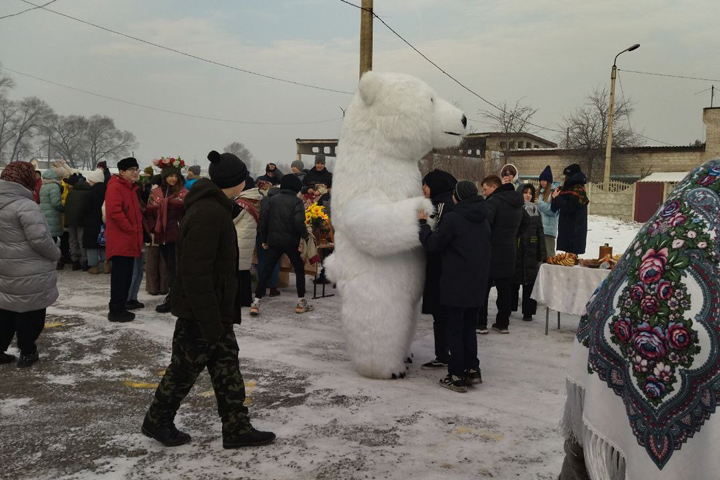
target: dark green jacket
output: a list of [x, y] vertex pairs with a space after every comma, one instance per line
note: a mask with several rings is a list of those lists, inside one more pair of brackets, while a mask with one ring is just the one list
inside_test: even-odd
[[65, 204], [65, 227], [85, 227], [85, 215], [89, 201], [90, 193], [90, 187], [88, 183], [84, 181], [78, 181], [70, 191], [68, 194]]
[[237, 266], [238, 247], [235, 227], [232, 218], [233, 203], [210, 179], [199, 179], [184, 199], [186, 213], [180, 225], [176, 245], [176, 272], [171, 295], [172, 314], [185, 321], [194, 322], [199, 326], [203, 339], [214, 343], [224, 332], [232, 330], [232, 325], [240, 320], [240, 311], [235, 300], [238, 289]]

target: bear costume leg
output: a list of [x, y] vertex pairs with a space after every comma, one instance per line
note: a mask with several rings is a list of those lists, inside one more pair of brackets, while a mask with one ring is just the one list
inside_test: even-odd
[[361, 375], [372, 378], [387, 379], [404, 377], [407, 369], [405, 361], [414, 332], [418, 302], [416, 298], [408, 298], [410, 292], [396, 292], [400, 295], [390, 295], [382, 289], [388, 279], [376, 274], [366, 274], [348, 280], [343, 286], [342, 291], [343, 297], [342, 314], [351, 359]]

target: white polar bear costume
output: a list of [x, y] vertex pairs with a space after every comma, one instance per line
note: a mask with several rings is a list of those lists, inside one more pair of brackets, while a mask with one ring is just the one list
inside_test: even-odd
[[351, 359], [361, 375], [381, 379], [403, 377], [406, 371], [405, 362], [414, 335], [424, 283], [425, 255], [419, 241], [418, 211], [423, 209], [429, 213], [433, 210], [432, 203], [423, 197], [418, 161], [433, 148], [447, 148], [459, 144], [466, 128], [466, 118], [462, 111], [443, 100], [425, 83], [417, 78], [401, 74], [368, 72], [362, 76], [357, 93], [346, 111], [338, 147], [338, 155], [333, 177], [332, 220], [335, 231], [335, 252], [325, 261], [328, 274], [337, 284], [342, 302], [342, 316]]

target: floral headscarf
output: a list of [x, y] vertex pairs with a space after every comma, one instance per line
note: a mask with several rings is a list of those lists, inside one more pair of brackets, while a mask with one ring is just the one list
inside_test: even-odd
[[23, 186], [32, 192], [35, 189], [37, 182], [35, 178], [35, 168], [30, 162], [13, 162], [5, 167], [0, 175], [0, 179], [17, 183]]

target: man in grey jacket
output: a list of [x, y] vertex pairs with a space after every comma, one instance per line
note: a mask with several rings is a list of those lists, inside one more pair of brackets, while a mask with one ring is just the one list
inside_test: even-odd
[[39, 359], [35, 342], [44, 328], [46, 308], [54, 303], [58, 297], [56, 282], [56, 263], [60, 257], [60, 251], [51, 238], [45, 217], [33, 198], [33, 191], [35, 187], [35, 170], [32, 164], [25, 162], [13, 162], [0, 173], [0, 230], [2, 237], [0, 244], [0, 364], [12, 363], [16, 357], [5, 353], [15, 335], [20, 352], [18, 367], [29, 367]]

